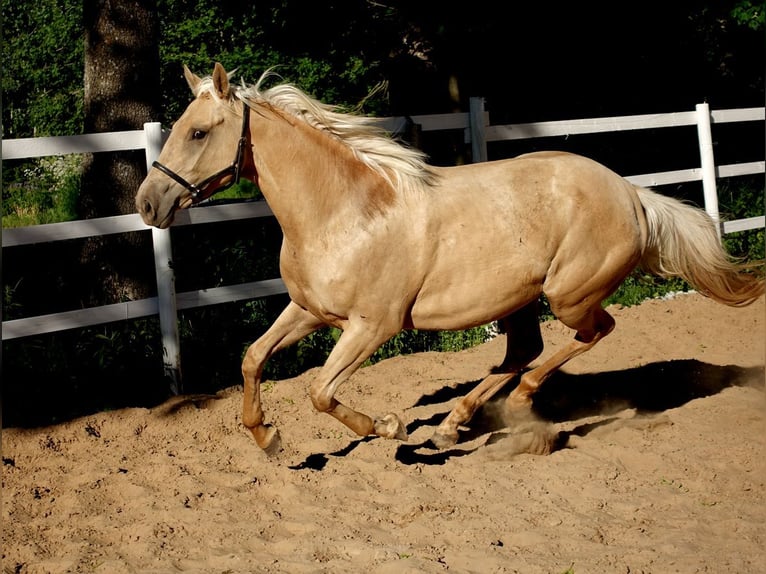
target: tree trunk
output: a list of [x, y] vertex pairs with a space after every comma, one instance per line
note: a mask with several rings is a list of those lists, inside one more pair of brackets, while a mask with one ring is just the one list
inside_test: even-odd
[[[84, 83], [84, 133], [92, 133], [142, 129], [145, 122], [159, 119], [159, 72], [158, 21], [156, 0], [83, 0], [83, 15], [85, 32]], [[154, 282], [149, 233], [133, 233], [93, 238], [85, 242], [81, 254], [82, 269], [90, 289], [90, 304], [97, 304], [147, 296]], [[81, 219], [134, 213], [134, 194], [146, 173], [144, 151], [91, 154], [85, 161], [78, 211]]]

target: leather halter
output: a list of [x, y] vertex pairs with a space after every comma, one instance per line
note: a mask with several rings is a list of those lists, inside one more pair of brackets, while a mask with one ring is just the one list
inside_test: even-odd
[[[250, 108], [247, 103], [243, 101], [243, 118], [241, 134], [237, 145], [237, 149], [234, 161], [231, 165], [215, 173], [196, 184], [191, 183], [166, 166], [157, 161], [152, 162], [152, 166], [168, 176], [188, 190], [191, 194], [193, 204], [197, 203], [217, 193], [226, 189], [239, 182], [249, 128]], [[231, 175], [232, 178], [230, 182], [214, 190], [210, 193], [206, 195], [207, 188], [213, 181], [227, 175]]]

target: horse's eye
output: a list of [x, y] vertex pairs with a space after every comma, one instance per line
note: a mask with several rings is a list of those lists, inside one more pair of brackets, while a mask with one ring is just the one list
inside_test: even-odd
[[194, 130], [192, 133], [192, 139], [199, 140], [203, 139], [206, 135], [208, 133], [202, 130]]

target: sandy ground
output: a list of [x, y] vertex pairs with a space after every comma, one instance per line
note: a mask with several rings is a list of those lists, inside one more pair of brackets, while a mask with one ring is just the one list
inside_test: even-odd
[[[3, 430], [2, 521], [3, 573], [152, 573], [181, 572], [228, 573], [403, 572], [522, 573], [760, 572], [766, 563], [765, 502], [764, 300], [744, 309], [725, 308], [694, 294], [612, 311], [618, 321], [615, 332], [587, 354], [574, 360], [536, 396], [535, 408], [545, 422], [508, 432], [499, 421], [502, 401], [480, 411], [455, 448], [441, 453], [425, 443], [453, 403], [503, 358], [504, 337], [461, 353], [428, 353], [394, 358], [357, 372], [338, 394], [343, 401], [375, 416], [396, 411], [409, 428], [409, 443], [356, 437], [331, 417], [313, 412], [306, 388], [316, 371], [265, 386], [266, 417], [281, 430], [283, 450], [271, 459], [259, 450], [240, 423], [241, 386], [235, 386], [214, 397], [181, 397], [153, 409], [130, 409], [100, 413], [48, 428]], [[542, 326], [548, 354], [567, 341], [572, 334], [555, 321]], [[528, 454], [528, 446], [544, 435], [557, 436], [560, 448], [546, 456]]]

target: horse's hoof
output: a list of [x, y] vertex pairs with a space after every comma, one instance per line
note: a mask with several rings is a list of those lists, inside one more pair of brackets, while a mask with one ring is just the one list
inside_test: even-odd
[[271, 425], [265, 424], [267, 425], [260, 425], [250, 430], [251, 431], [258, 445], [268, 456], [272, 456], [278, 453], [281, 448], [281, 439], [277, 428]]
[[457, 443], [458, 439], [458, 432], [450, 433], [446, 433], [437, 429], [433, 434], [430, 440], [436, 448], [441, 450], [452, 447]]
[[262, 447], [265, 454], [269, 457], [273, 457], [277, 455], [282, 449], [281, 436], [279, 432], [276, 428], [272, 428], [271, 435], [266, 446]]
[[381, 419], [374, 420], [374, 433], [380, 437], [405, 441], [409, 439], [404, 425], [397, 415], [391, 413], [386, 415]]

